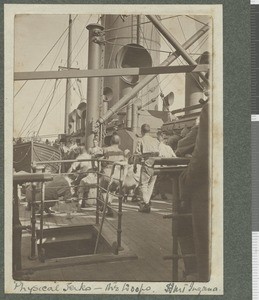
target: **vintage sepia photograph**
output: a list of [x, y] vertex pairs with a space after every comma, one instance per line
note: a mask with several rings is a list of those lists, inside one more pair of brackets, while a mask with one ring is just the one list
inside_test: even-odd
[[60, 294], [162, 294], [223, 295], [223, 88], [222, 5], [5, 5], [5, 133], [5, 199], [5, 293]]

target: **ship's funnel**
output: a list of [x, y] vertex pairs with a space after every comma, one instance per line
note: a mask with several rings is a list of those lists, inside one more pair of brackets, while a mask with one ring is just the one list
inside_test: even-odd
[[[137, 44], [128, 44], [120, 48], [120, 49], [117, 54], [115, 59], [116, 61], [116, 67], [119, 68], [147, 67], [151, 67], [152, 65], [152, 60], [151, 56], [147, 50], [142, 46]], [[121, 78], [128, 84], [133, 85], [137, 84], [139, 80], [139, 75], [134, 75], [136, 76], [122, 76]]]

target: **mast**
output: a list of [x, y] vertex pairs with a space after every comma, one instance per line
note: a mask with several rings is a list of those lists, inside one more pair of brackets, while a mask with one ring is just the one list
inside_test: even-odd
[[[66, 88], [65, 107], [65, 114], [64, 133], [67, 134], [68, 134], [69, 116], [71, 105], [71, 79], [67, 78], [66, 83]], [[68, 42], [67, 61], [67, 69], [68, 71], [71, 67], [71, 61], [72, 61], [71, 57], [72, 39], [72, 19], [71, 14], [69, 14], [69, 18], [68, 37]]]

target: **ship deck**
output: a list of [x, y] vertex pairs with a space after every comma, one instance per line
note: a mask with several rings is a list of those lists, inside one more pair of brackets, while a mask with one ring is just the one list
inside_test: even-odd
[[[99, 263], [90, 263], [86, 264], [82, 263], [69, 265], [64, 264], [54, 268], [49, 269], [47, 261], [43, 263], [38, 260], [32, 261], [28, 259], [30, 252], [30, 232], [23, 232], [22, 241], [22, 268], [29, 269], [32, 265], [37, 266], [35, 270], [27, 275], [25, 280], [48, 280], [87, 281], [172, 281], [172, 260], [164, 260], [163, 256], [172, 254], [172, 224], [170, 219], [163, 219], [163, 215], [170, 213], [172, 210], [172, 195], [167, 195], [169, 200], [156, 199], [152, 200], [152, 209], [150, 214], [142, 213], [138, 212], [138, 208], [137, 204], [130, 201], [123, 203], [122, 230], [122, 242], [127, 248], [131, 258], [127, 259], [127, 255], [118, 260], [110, 261], [101, 260]], [[72, 206], [72, 218], [67, 218], [67, 212], [71, 204], [63, 203], [64, 207], [59, 206], [59, 212], [51, 216], [44, 216], [44, 228], [50, 228], [91, 224], [95, 224], [95, 211], [94, 207], [90, 207], [77, 212]], [[20, 218], [22, 225], [30, 225], [30, 212], [26, 210], [26, 202], [21, 202], [20, 207]], [[108, 221], [113, 224], [117, 224], [117, 218], [108, 218]], [[40, 222], [38, 217], [36, 225], [39, 229]], [[105, 221], [104, 228], [109, 227], [109, 224]], [[118, 204], [115, 200], [112, 206], [116, 207]], [[120, 257], [120, 253], [116, 256]]]

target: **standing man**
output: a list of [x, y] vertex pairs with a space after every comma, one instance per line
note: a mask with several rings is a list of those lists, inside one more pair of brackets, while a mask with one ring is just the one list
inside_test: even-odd
[[[89, 150], [89, 154], [93, 157], [91, 158], [98, 158], [103, 156], [103, 150], [99, 145], [98, 139], [96, 138], [94, 138], [93, 141], [93, 148], [92, 146]], [[97, 164], [95, 161], [92, 161], [92, 166], [93, 168], [97, 168], [98, 165]]]
[[139, 212], [148, 213], [151, 211], [150, 204], [150, 200], [153, 190], [157, 175], [154, 175], [153, 164], [154, 159], [152, 158], [159, 156], [159, 141], [156, 139], [150, 136], [150, 127], [148, 124], [144, 124], [141, 126], [141, 130], [142, 138], [138, 142], [135, 153], [140, 155], [140, 156], [144, 162], [142, 165], [140, 179], [140, 183], [139, 188], [142, 199], [140, 205]]
[[103, 150], [99, 145], [97, 138], [94, 138], [93, 143], [93, 148], [92, 146], [89, 150], [89, 154], [95, 157], [102, 156], [103, 154]]

